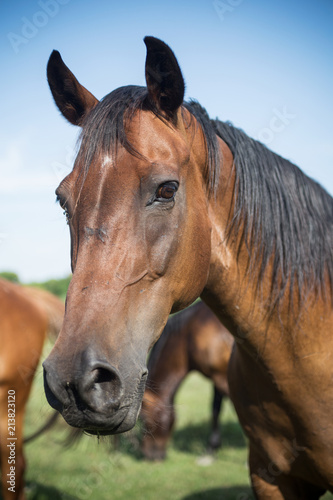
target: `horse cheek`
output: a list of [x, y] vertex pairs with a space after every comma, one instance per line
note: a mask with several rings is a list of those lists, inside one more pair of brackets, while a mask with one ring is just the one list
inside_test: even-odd
[[211, 254], [211, 233], [209, 225], [202, 222], [203, 217], [200, 217], [195, 223], [192, 228], [192, 236], [190, 245], [187, 244], [184, 262], [181, 272], [182, 278], [186, 286], [183, 293], [182, 302], [189, 306], [193, 301], [199, 297], [207, 283]]
[[173, 224], [165, 222], [164, 224], [153, 225], [149, 232], [147, 240], [147, 257], [149, 270], [152, 275], [157, 278], [164, 276], [170, 268], [172, 264], [172, 258], [177, 251], [178, 235], [177, 227]]

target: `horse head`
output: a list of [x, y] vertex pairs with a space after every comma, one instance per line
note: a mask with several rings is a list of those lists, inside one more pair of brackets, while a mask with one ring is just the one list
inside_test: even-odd
[[128, 86], [117, 89], [99, 101], [81, 85], [62, 60], [59, 52], [53, 52], [48, 63], [48, 80], [56, 105], [67, 120], [82, 128], [80, 148], [72, 172], [61, 182], [56, 192], [60, 204], [66, 212], [71, 236], [71, 260], [73, 275], [67, 296], [64, 323], [56, 344], [44, 364], [45, 391], [50, 404], [62, 413], [68, 423], [92, 433], [108, 434], [122, 432], [132, 428], [139, 413], [147, 375], [146, 360], [147, 352], [161, 334], [170, 313], [185, 308], [199, 296], [207, 281], [211, 255], [211, 242], [206, 183], [207, 152], [203, 132], [191, 113], [183, 106], [184, 82], [177, 60], [169, 47], [157, 38], [146, 37], [147, 56], [145, 70], [147, 87]]

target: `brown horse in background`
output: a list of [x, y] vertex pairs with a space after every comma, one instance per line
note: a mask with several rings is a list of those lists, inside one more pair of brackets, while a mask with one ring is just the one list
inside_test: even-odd
[[25, 462], [23, 450], [23, 430], [25, 410], [33, 379], [41, 354], [47, 332], [54, 339], [60, 330], [64, 313], [64, 303], [46, 291], [35, 288], [21, 286], [0, 279], [0, 423], [0, 464], [2, 475], [2, 495], [4, 500], [21, 500], [25, 499], [24, 488], [24, 480]]
[[99, 102], [72, 74], [55, 50], [48, 63], [48, 81], [57, 106], [69, 122], [82, 127], [81, 144], [73, 170], [57, 188], [57, 196], [67, 215], [71, 236], [72, 281], [68, 290], [64, 323], [56, 344], [44, 364], [44, 385], [49, 404], [61, 412], [68, 423], [94, 434], [109, 434], [123, 432], [133, 427], [139, 413], [147, 376], [147, 352], [161, 334], [170, 313], [180, 311], [201, 296], [237, 340], [228, 366], [230, 394], [240, 421], [249, 439], [249, 462], [252, 485], [258, 500], [316, 500], [327, 490], [333, 492], [333, 309], [333, 200], [327, 192], [293, 165], [227, 122], [212, 120], [197, 102], [184, 103], [184, 80], [174, 53], [161, 40], [146, 36], [146, 87], [128, 86], [116, 89]]
[[174, 399], [179, 386], [190, 371], [195, 370], [212, 380], [214, 385], [212, 432], [209, 438], [209, 449], [214, 450], [221, 446], [221, 436], [219, 424], [219, 417], [222, 401], [225, 396], [229, 396], [229, 390], [227, 378], [227, 371], [233, 343], [233, 337], [220, 322], [211, 310], [202, 302], [198, 303], [170, 318], [161, 336], [152, 349], [148, 363], [148, 375], [142, 408], [140, 416], [144, 423], [144, 434], [142, 442], [142, 450], [145, 457], [151, 460], [160, 460], [165, 458], [167, 443], [171, 435], [175, 420]]

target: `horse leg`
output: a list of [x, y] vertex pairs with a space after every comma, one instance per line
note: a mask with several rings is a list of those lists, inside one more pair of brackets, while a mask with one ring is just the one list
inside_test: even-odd
[[214, 392], [212, 412], [212, 431], [208, 441], [208, 451], [212, 451], [216, 450], [221, 447], [222, 441], [221, 436], [221, 432], [219, 424], [219, 417], [221, 409], [222, 402], [224, 397], [223, 393], [219, 391], [214, 384]]
[[[151, 460], [165, 460], [167, 444], [171, 434], [175, 419], [173, 400], [166, 395], [157, 394], [147, 390], [144, 397], [141, 413], [141, 416], [144, 423], [144, 433], [142, 441], [142, 451], [146, 459]], [[166, 387], [169, 389], [170, 385]]]
[[249, 464], [252, 487], [257, 500], [318, 500], [326, 491], [299, 478], [284, 474], [280, 471], [271, 463], [267, 464], [253, 448], [250, 444], [249, 459]]

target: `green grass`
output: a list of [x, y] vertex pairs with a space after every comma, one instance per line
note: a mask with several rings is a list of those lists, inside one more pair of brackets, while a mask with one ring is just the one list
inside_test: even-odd
[[[209, 465], [200, 465], [200, 460], [205, 454], [205, 448], [210, 429], [212, 384], [200, 375], [194, 373], [188, 377], [178, 393], [176, 404], [177, 419], [175, 432], [169, 446], [167, 461], [160, 463], [147, 462], [141, 459], [139, 447], [140, 426], [121, 438], [117, 448], [109, 441], [98, 441], [93, 437], [85, 436], [71, 448], [66, 448], [63, 443], [68, 433], [68, 428], [61, 419], [52, 430], [26, 446], [27, 470], [26, 476], [27, 490], [27, 500], [123, 500], [131, 498], [141, 500], [240, 500], [250, 500], [254, 498], [250, 490], [248, 476], [246, 442], [229, 401], [225, 402], [222, 415], [223, 447], [217, 452]], [[42, 377], [40, 369], [34, 383], [33, 392], [28, 406], [25, 435], [28, 435], [39, 427], [51, 410], [46, 403], [42, 387]], [[324, 496], [327, 500], [333, 496]]]

